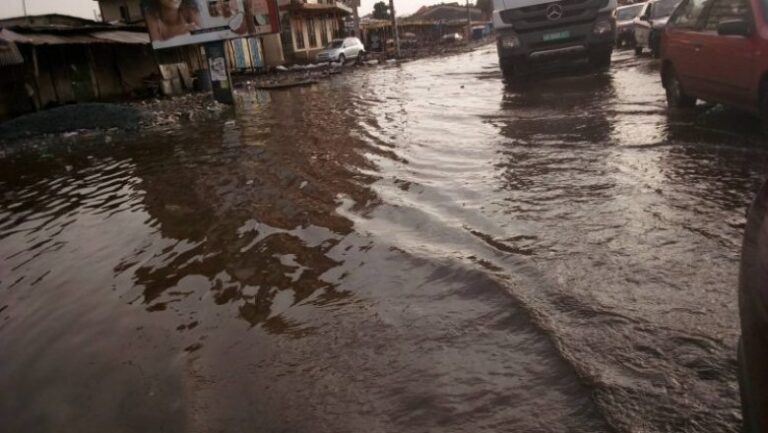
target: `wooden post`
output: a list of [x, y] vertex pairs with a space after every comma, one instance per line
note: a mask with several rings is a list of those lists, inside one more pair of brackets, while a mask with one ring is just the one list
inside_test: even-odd
[[88, 66], [91, 73], [92, 82], [92, 86], [96, 96], [96, 100], [101, 100], [101, 90], [98, 81], [98, 77], [96, 71], [95, 64], [95, 60], [93, 54], [91, 45], [86, 45], [88, 61]]
[[[33, 75], [34, 79], [35, 93], [36, 111], [40, 111], [42, 108], [42, 98], [40, 93], [39, 74], [39, 67], [37, 53], [35, 45], [31, 45], [33, 64]], [[55, 82], [54, 84], [54, 90], [55, 88]]]

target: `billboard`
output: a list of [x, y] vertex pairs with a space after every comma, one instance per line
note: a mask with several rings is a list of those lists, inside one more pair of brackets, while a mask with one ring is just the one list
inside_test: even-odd
[[159, 49], [252, 36], [275, 33], [279, 33], [279, 12], [276, 0], [142, 0], [141, 4], [147, 27], [154, 48]]

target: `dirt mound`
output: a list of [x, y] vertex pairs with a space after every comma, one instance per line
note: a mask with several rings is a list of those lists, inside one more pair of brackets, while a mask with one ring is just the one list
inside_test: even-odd
[[45, 134], [55, 134], [80, 130], [91, 130], [117, 128], [124, 129], [135, 129], [140, 127], [142, 122], [147, 120], [148, 115], [139, 108], [125, 105], [102, 103], [84, 103], [60, 107], [20, 117], [0, 124], [0, 140], [9, 140]]

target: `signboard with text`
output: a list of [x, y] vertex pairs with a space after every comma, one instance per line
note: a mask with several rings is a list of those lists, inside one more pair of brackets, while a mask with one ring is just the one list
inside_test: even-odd
[[142, 0], [142, 9], [154, 49], [160, 49], [239, 38], [249, 36], [279, 33], [279, 12], [276, 0]]

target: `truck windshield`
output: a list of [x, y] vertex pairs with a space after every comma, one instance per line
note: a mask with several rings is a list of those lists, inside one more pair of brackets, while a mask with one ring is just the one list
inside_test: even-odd
[[662, 0], [657, 2], [652, 5], [651, 18], [654, 19], [662, 18], [670, 16], [673, 13], [679, 2], [679, 0]]
[[640, 12], [643, 6], [642, 4], [634, 6], [625, 8], [617, 10], [617, 21], [626, 21], [634, 19]]

